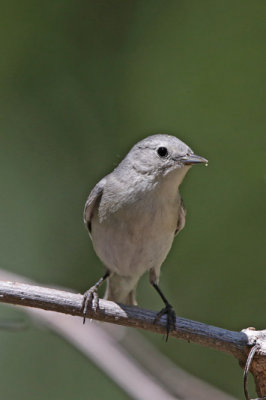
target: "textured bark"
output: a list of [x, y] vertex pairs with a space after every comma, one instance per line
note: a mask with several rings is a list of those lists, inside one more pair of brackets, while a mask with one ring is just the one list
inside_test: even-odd
[[[177, 317], [175, 329], [171, 331], [170, 336], [200, 344], [232, 355], [239, 360], [240, 365], [244, 368], [250, 349], [256, 344], [258, 348], [251, 364], [250, 370], [254, 377], [256, 385], [258, 396], [262, 397], [266, 395], [266, 330], [262, 331], [257, 331], [252, 328], [237, 332], [224, 329], [179, 317]], [[82, 316], [82, 307], [83, 295], [54, 289], [8, 281], [0, 281], [0, 302], [49, 310], [78, 316]], [[154, 324], [154, 320], [156, 313], [136, 307], [128, 306], [100, 299], [98, 311], [88, 308], [87, 315], [88, 318], [106, 322], [149, 330], [158, 333], [165, 334], [165, 326], [166, 320], [163, 316], [158, 323]]]

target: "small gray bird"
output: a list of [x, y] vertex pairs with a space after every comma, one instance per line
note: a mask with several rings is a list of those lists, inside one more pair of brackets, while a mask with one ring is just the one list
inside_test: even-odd
[[98, 296], [97, 291], [100, 285], [107, 279], [107, 287], [104, 299], [131, 305], [136, 305], [135, 293], [139, 278], [148, 270], [150, 282], [162, 298], [165, 306], [157, 315], [156, 320], [160, 319], [162, 315], [167, 314], [166, 332], [168, 337], [170, 330], [174, 327], [176, 318], [174, 310], [158, 286], [161, 266], [171, 248], [174, 237], [184, 228], [186, 211], [178, 189], [184, 177], [192, 165], [202, 163], [207, 164], [208, 160], [195, 154], [185, 143], [173, 136], [162, 134], [156, 134], [148, 137], [136, 144], [117, 167], [94, 187], [86, 202], [84, 212], [84, 221], [88, 229], [95, 251], [105, 266], [107, 271], [104, 276], [84, 294], [83, 309], [84, 323], [88, 304], [92, 302], [92, 306], [95, 310], [98, 305]]

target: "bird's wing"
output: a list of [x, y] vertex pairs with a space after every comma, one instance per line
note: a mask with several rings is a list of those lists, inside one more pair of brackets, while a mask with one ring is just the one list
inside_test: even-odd
[[185, 224], [186, 210], [184, 204], [184, 203], [181, 197], [180, 198], [179, 211], [177, 223], [177, 227], [175, 231], [175, 235], [176, 235], [184, 228]]
[[91, 220], [93, 213], [94, 208], [96, 204], [100, 199], [102, 195], [106, 181], [106, 178], [103, 178], [102, 180], [98, 182], [89, 195], [89, 196], [85, 204], [84, 212], [83, 214], [84, 222], [90, 233], [91, 229]]

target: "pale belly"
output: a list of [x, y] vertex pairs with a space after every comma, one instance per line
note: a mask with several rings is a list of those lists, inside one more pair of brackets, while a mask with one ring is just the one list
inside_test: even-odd
[[145, 207], [140, 203], [128, 208], [124, 208], [110, 215], [100, 223], [96, 214], [92, 220], [92, 230], [91, 235], [94, 248], [97, 254], [107, 268], [111, 271], [123, 276], [140, 276], [147, 270], [153, 268], [158, 272], [172, 245], [177, 224], [178, 214], [178, 203], [176, 200], [172, 206], [166, 206], [162, 203], [156, 204], [151, 204], [149, 208]]

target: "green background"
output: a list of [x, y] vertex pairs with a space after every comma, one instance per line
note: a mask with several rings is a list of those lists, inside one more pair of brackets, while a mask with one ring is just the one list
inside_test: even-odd
[[[82, 221], [83, 206], [89, 192], [99, 179], [112, 170], [136, 141], [152, 133], [171, 133], [183, 140], [197, 153], [209, 159], [209, 168], [195, 167], [189, 173], [181, 189], [187, 210], [187, 225], [175, 242], [162, 270], [161, 286], [179, 315], [232, 330], [240, 330], [249, 326], [265, 329], [265, 211], [266, 51], [266, 2], [261, 0], [187, 0], [173, 1], [139, 0], [77, 1], [66, 0], [45, 2], [25, 1], [0, 2], [0, 175], [1, 193], [0, 218], [1, 268], [24, 275], [41, 283], [69, 287], [82, 293], [99, 278], [103, 270], [100, 262], [94, 253]], [[32, 326], [20, 333], [0, 332], [0, 375], [1, 395], [3, 399], [86, 399], [105, 398], [128, 399], [126, 395], [92, 364], [57, 336]], [[242, 372], [235, 360], [218, 352], [172, 339], [166, 345], [160, 336], [144, 332], [147, 338], [181, 367], [237, 397], [242, 397]], [[141, 306], [155, 310], [161, 309], [161, 302], [144, 275], [138, 290], [138, 301]], [[2, 305], [0, 316], [9, 317], [21, 314]]]

